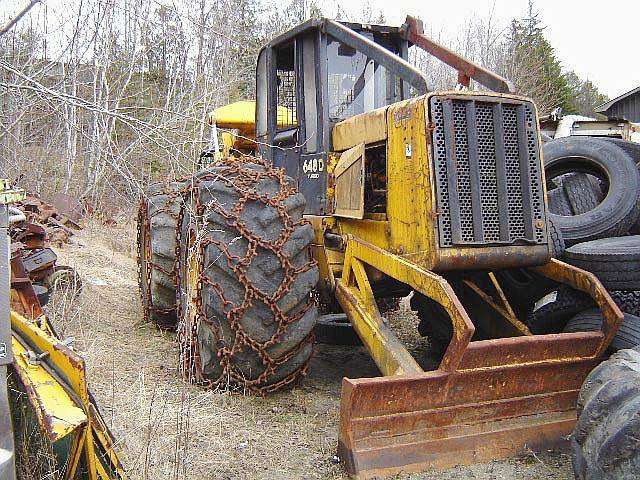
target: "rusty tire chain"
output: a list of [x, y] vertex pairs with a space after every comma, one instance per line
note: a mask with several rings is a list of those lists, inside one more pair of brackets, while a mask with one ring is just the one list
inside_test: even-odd
[[[266, 350], [278, 343], [290, 324], [297, 322], [315, 305], [315, 301], [310, 294], [306, 305], [297, 313], [289, 318], [276, 304], [288, 292], [297, 275], [316, 267], [316, 262], [312, 259], [296, 269], [282, 250], [296, 227], [309, 223], [304, 218], [294, 223], [281, 201], [297, 193], [297, 188], [286, 181], [284, 170], [273, 168], [269, 162], [261, 158], [244, 156], [239, 158], [231, 157], [216, 163], [216, 167], [224, 167], [224, 171], [198, 175], [190, 187], [195, 194], [196, 217], [201, 218], [208, 213], [215, 212], [227, 221], [229, 226], [236, 229], [249, 243], [245, 257], [234, 256], [222, 242], [209, 238], [198, 242], [198, 260], [204, 262], [206, 246], [212, 244], [224, 254], [227, 264], [246, 291], [241, 305], [236, 305], [227, 299], [221, 286], [208, 278], [204, 270], [200, 271], [195, 293], [191, 293], [196, 309], [195, 316], [181, 315], [179, 331], [179, 340], [181, 351], [181, 372], [187, 380], [211, 388], [232, 384], [244, 387], [256, 394], [263, 395], [280, 389], [306, 375], [311, 357], [307, 358], [302, 366], [275, 383], [263, 385], [279, 366], [284, 364], [309, 344], [314, 345], [314, 329], [292, 349], [280, 358], [272, 358]], [[275, 209], [283, 223], [284, 228], [276, 242], [269, 242], [256, 235], [240, 221], [240, 216], [247, 201], [257, 201]], [[284, 278], [275, 293], [268, 296], [252, 285], [246, 271], [256, 256], [258, 247], [268, 250], [276, 255], [284, 271]], [[239, 321], [250, 306], [252, 299], [257, 299], [269, 307], [278, 326], [271, 338], [264, 342], [258, 342], [248, 335]], [[218, 349], [217, 354], [222, 372], [216, 380], [204, 377], [197, 337], [199, 322], [206, 322], [213, 332]], [[238, 201], [231, 211], [227, 211], [214, 201], [203, 206], [197, 193], [201, 181], [222, 181], [236, 191], [239, 197]], [[227, 345], [220, 331], [219, 323], [214, 319], [207, 317], [202, 304], [202, 288], [205, 284], [211, 287], [222, 303], [228, 323], [234, 334], [233, 345]], [[251, 348], [259, 357], [266, 368], [257, 378], [250, 380], [234, 368], [232, 356], [242, 350], [245, 345]], [[265, 177], [277, 180], [280, 186], [279, 194], [272, 197], [260, 194], [254, 190], [255, 184]], [[265, 168], [263, 172], [246, 167], [246, 163], [255, 163]], [[179, 266], [179, 271], [185, 272], [188, 266]], [[182, 261], [181, 255], [176, 255], [178, 262]], [[177, 244], [183, 242], [180, 237]]]
[[[152, 261], [153, 255], [151, 251], [151, 222], [153, 217], [165, 213], [178, 222], [180, 221], [182, 209], [179, 209], [180, 214], [174, 214], [171, 210], [170, 206], [174, 200], [183, 198], [189, 187], [178, 188], [166, 186], [151, 196], [167, 195], [169, 198], [164, 207], [158, 209], [150, 216], [148, 195], [142, 193], [139, 205], [137, 227], [137, 258], [139, 287], [143, 309], [143, 318], [145, 322], [152, 322], [157, 327], [168, 328], [167, 325], [158, 325], [153, 314], [162, 315], [168, 315], [177, 311], [178, 305], [175, 299], [173, 305], [163, 308], [154, 305], [152, 290], [152, 271], [156, 269], [171, 278], [175, 287], [177, 287], [178, 273], [178, 262], [176, 257], [170, 271], [158, 264]], [[176, 240], [179, 236], [180, 222], [176, 223], [175, 232]], [[177, 184], [187, 181], [188, 177], [177, 179]], [[177, 242], [175, 249], [176, 256], [180, 248]]]

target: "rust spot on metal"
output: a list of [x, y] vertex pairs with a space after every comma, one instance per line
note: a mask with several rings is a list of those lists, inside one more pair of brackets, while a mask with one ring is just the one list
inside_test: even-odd
[[53, 417], [48, 413], [36, 390], [32, 386], [28, 380], [28, 378], [24, 378], [24, 374], [21, 368], [16, 364], [16, 360], [14, 360], [14, 369], [20, 378], [20, 382], [26, 393], [28, 398], [36, 413], [40, 426], [46, 433], [48, 438], [52, 443], [58, 440], [60, 438], [56, 434], [53, 427], [54, 421]]

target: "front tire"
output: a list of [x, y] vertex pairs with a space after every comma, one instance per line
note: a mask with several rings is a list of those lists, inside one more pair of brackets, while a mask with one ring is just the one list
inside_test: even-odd
[[294, 181], [282, 172], [251, 156], [237, 159], [226, 159], [196, 178], [190, 195], [185, 203], [181, 221], [179, 298], [181, 323], [180, 332], [183, 372], [190, 380], [211, 386], [228, 385], [237, 386], [259, 393], [270, 392], [295, 382], [305, 373], [313, 351], [313, 331], [318, 315], [317, 308], [311, 294], [318, 281], [318, 270], [310, 255], [309, 247], [314, 237], [312, 226], [302, 218], [306, 200], [296, 189]]

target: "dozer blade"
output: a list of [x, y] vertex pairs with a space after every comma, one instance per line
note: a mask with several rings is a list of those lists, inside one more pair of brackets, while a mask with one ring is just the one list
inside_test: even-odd
[[[555, 260], [535, 269], [538, 273], [590, 294], [604, 315], [601, 331], [544, 335], [525, 334], [471, 342], [475, 327], [454, 291], [445, 279], [402, 258], [351, 238], [345, 254], [345, 267], [342, 278], [336, 283], [335, 295], [384, 377], [343, 380], [338, 452], [349, 473], [358, 478], [369, 478], [491, 460], [525, 452], [564, 446], [576, 421], [575, 406], [580, 388], [589, 371], [598, 363], [622, 320], [622, 314], [600, 283], [592, 274]], [[398, 340], [379, 313], [367, 276], [366, 265], [372, 266], [437, 301], [449, 314], [453, 328], [453, 337], [436, 371], [424, 372]]]
[[546, 448], [562, 447], [575, 424], [575, 405], [580, 386], [598, 360], [581, 356], [594, 352], [601, 339], [600, 333], [585, 333], [508, 338], [471, 343], [463, 359], [477, 364], [472, 368], [462, 367], [456, 372], [435, 371], [422, 374], [343, 380], [339, 440], [339, 454], [350, 474], [363, 479], [401, 472], [421, 471], [430, 468], [447, 468], [455, 465], [482, 462]]

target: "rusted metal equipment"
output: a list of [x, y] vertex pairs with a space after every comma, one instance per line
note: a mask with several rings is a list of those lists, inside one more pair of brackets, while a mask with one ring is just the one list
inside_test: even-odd
[[[82, 289], [82, 283], [78, 274], [70, 266], [57, 265], [57, 254], [49, 247], [52, 234], [57, 242], [66, 241], [69, 235], [64, 229], [74, 232], [63, 224], [64, 216], [61, 221], [54, 219], [58, 214], [56, 209], [41, 201], [36, 197], [30, 196], [17, 203], [15, 210], [21, 215], [15, 215], [14, 220], [11, 224], [9, 231], [11, 242], [10, 250], [11, 258], [12, 281], [19, 295], [28, 295], [40, 296], [40, 301], [31, 300], [25, 305], [34, 305], [46, 302], [53, 286], [64, 287], [76, 294]], [[27, 292], [20, 285], [31, 285]], [[37, 221], [44, 221], [48, 228], [41, 226]], [[32, 316], [31, 312], [18, 310], [28, 316]], [[17, 308], [22, 308], [20, 303]]]
[[[604, 353], [623, 316], [594, 276], [553, 259], [555, 229], [548, 217], [536, 107], [531, 100], [513, 94], [509, 81], [456, 55], [424, 36], [420, 22], [410, 17], [402, 27], [342, 23], [327, 19], [312, 19], [269, 42], [258, 55], [255, 134], [260, 158], [220, 158], [210, 172], [197, 174], [183, 198], [176, 241], [180, 248], [176, 286], [183, 319], [215, 385], [229, 380], [246, 388], [257, 382], [281, 387], [276, 371], [301, 378], [308, 362], [307, 347], [311, 310], [283, 312], [282, 307], [315, 296], [324, 315], [345, 314], [382, 374], [379, 378], [343, 380], [338, 454], [351, 475], [366, 478], [503, 457], [523, 451], [562, 444], [575, 421], [575, 398], [585, 375]], [[526, 267], [546, 278], [589, 293], [606, 317], [600, 332], [533, 336], [500, 276], [500, 270]], [[377, 304], [381, 298], [395, 298], [412, 293], [430, 308], [421, 315], [421, 326], [446, 338], [443, 355], [435, 355], [435, 369], [426, 372], [424, 358], [412, 355], [383, 318]], [[462, 89], [430, 93], [424, 74], [408, 63], [408, 48], [418, 46], [458, 70]], [[286, 189], [267, 187], [263, 177], [275, 177], [284, 170], [291, 180], [281, 178]], [[310, 247], [320, 276], [316, 284], [303, 252]], [[495, 92], [466, 90], [472, 78]], [[309, 277], [291, 282], [292, 264]], [[275, 214], [288, 209], [297, 213], [285, 220]], [[299, 362], [290, 363], [302, 351]]]
[[[49, 280], [54, 283], [63, 281], [69, 270], [55, 270], [56, 255], [47, 247], [44, 229], [15, 215], [15, 221], [19, 223], [12, 233], [11, 259], [4, 257], [0, 266], [0, 292], [3, 326], [10, 334], [9, 343], [0, 343], [3, 350], [0, 357], [11, 359], [9, 371], [2, 368], [3, 381], [7, 376], [10, 386], [9, 405], [0, 404], [0, 414], [4, 419], [12, 421], [18, 471], [30, 478], [45, 478], [55, 473], [66, 479], [109, 480], [124, 479], [124, 471], [114, 449], [114, 441], [88, 389], [84, 361], [72, 348], [70, 339], [59, 339], [43, 310], [32, 282]], [[6, 182], [0, 180], [0, 206], [4, 206], [10, 193], [14, 202], [21, 192], [8, 190]], [[6, 255], [10, 235], [6, 225], [0, 225], [2, 251]], [[2, 478], [13, 478], [8, 471], [2, 470]], [[6, 442], [5, 434], [12, 435], [3, 431], [2, 448]]]
[[[375, 312], [368, 312], [370, 320], [353, 322], [362, 338], [378, 340], [365, 342], [385, 377], [366, 379], [344, 379], [343, 386], [338, 449], [349, 473], [360, 478], [372, 478], [406, 472], [485, 461], [548, 448], [564, 447], [575, 423], [575, 406], [578, 393], [586, 375], [600, 360], [621, 320], [621, 313], [592, 274], [576, 269], [553, 259], [549, 264], [536, 270], [541, 274], [589, 293], [605, 314], [606, 321], [601, 332], [533, 336], [529, 335], [471, 341], [475, 327], [446, 281], [421, 271], [419, 275], [437, 283], [416, 290], [433, 293], [438, 289], [449, 297], [455, 333], [437, 370], [424, 372]], [[339, 283], [336, 293], [341, 302], [357, 302], [352, 288]], [[378, 344], [385, 345], [384, 349], [371, 348]], [[370, 261], [381, 253], [366, 257]], [[375, 267], [385, 268], [381, 261]], [[417, 268], [406, 264], [407, 269]]]
[[19, 442], [22, 434], [42, 435], [42, 439], [30, 445], [23, 440], [21, 448], [22, 455], [28, 455], [31, 447], [46, 443], [45, 449], [53, 454], [53, 463], [68, 479], [112, 480], [125, 478], [123, 469], [114, 449], [114, 441], [88, 389], [84, 360], [70, 347], [68, 342], [58, 339], [50, 326], [42, 316], [38, 322], [11, 311], [12, 347], [15, 357], [13, 365], [15, 376], [12, 380], [14, 394], [12, 411]]
[[432, 40], [424, 34], [423, 22], [421, 20], [408, 16], [405, 23], [406, 34], [408, 41], [421, 48], [458, 71], [458, 80], [459, 84], [469, 88], [471, 79], [475, 80], [485, 87], [491, 90], [502, 93], [514, 93], [514, 85], [508, 80], [487, 69], [460, 56], [454, 52]]

